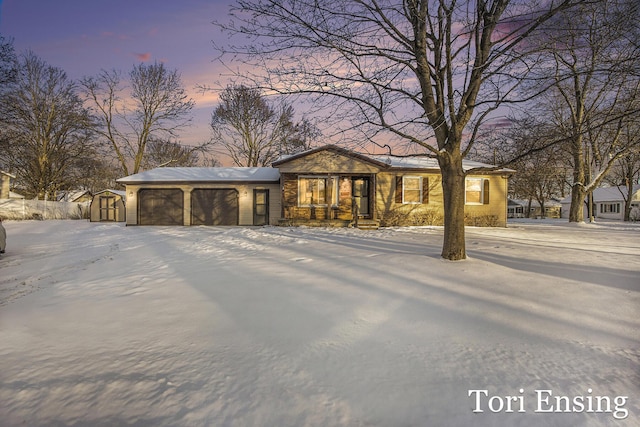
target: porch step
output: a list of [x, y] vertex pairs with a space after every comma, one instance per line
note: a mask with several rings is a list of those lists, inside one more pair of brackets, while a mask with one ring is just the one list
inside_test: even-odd
[[375, 230], [379, 229], [380, 225], [380, 221], [379, 220], [369, 219], [358, 219], [357, 226], [357, 228], [362, 229], [371, 229]]

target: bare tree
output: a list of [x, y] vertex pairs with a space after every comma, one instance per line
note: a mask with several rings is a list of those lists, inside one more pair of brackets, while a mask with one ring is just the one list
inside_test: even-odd
[[89, 114], [76, 92], [77, 85], [69, 79], [63, 70], [50, 66], [31, 52], [27, 52], [19, 58], [15, 82], [2, 92], [2, 99], [0, 103], [0, 117], [3, 147], [10, 169], [16, 172], [18, 183], [29, 196], [43, 198], [54, 195], [57, 190], [70, 187], [73, 176], [70, 172], [74, 163], [84, 158], [91, 152], [92, 142], [92, 123]]
[[305, 119], [299, 124], [294, 123], [294, 110], [292, 106], [285, 103], [279, 107], [274, 106], [263, 96], [259, 90], [241, 85], [237, 86], [228, 86], [220, 95], [220, 103], [215, 109], [212, 116], [211, 125], [214, 136], [213, 141], [223, 147], [225, 154], [229, 155], [237, 166], [268, 166], [279, 157], [284, 154], [290, 154], [308, 149], [313, 138], [318, 137], [318, 132], [314, 125]]
[[[623, 131], [639, 110], [640, 81], [638, 77], [638, 47], [629, 40], [629, 31], [637, 33], [638, 21], [638, 2], [627, 0], [613, 0], [604, 2], [587, 2], [569, 13], [561, 13], [554, 18], [554, 25], [542, 40], [536, 41], [547, 49], [548, 66], [540, 68], [540, 81], [553, 87], [540, 101], [546, 106], [546, 120], [554, 125], [557, 139], [564, 142], [568, 154], [567, 160], [572, 166], [571, 194], [572, 199], [569, 217], [570, 222], [582, 222], [585, 199], [602, 181], [613, 165], [633, 147], [632, 141], [623, 138]], [[592, 203], [586, 203], [591, 210]]]
[[565, 161], [563, 147], [555, 142], [552, 130], [546, 122], [541, 122], [539, 116], [534, 114], [520, 119], [512, 119], [510, 126], [502, 131], [499, 138], [480, 145], [485, 147], [484, 156], [476, 156], [479, 160], [507, 166], [518, 171], [509, 180], [509, 192], [512, 197], [528, 201], [528, 215], [530, 211], [532, 201], [538, 201], [544, 216], [546, 203], [553, 198], [564, 197], [564, 189], [569, 171]]
[[110, 144], [124, 175], [139, 172], [144, 163], [148, 143], [154, 139], [164, 139], [177, 137], [179, 132], [190, 122], [190, 114], [195, 102], [188, 97], [183, 87], [177, 70], [169, 70], [162, 64], [155, 63], [150, 65], [141, 64], [133, 67], [129, 75], [130, 92], [124, 93], [120, 73], [116, 71], [102, 71], [97, 77], [85, 77], [81, 83], [92, 106], [92, 110], [101, 124], [99, 132]]
[[622, 193], [623, 198], [625, 202], [624, 211], [624, 221], [631, 221], [632, 199], [634, 192], [638, 188], [637, 184], [640, 183], [640, 133], [639, 124], [637, 121], [625, 127], [622, 138], [626, 140], [622, 143], [632, 146], [632, 149], [618, 159], [605, 180], [610, 184], [616, 186], [624, 186], [627, 191]]
[[10, 83], [15, 81], [17, 70], [17, 57], [13, 45], [13, 40], [5, 38], [4, 36], [0, 35], [0, 89], [9, 83]]
[[185, 146], [173, 141], [157, 139], [152, 139], [148, 142], [147, 151], [147, 155], [145, 156], [144, 165], [146, 169], [163, 166], [172, 166], [189, 167], [196, 166], [199, 162], [198, 150], [193, 147]]
[[465, 175], [462, 162], [475, 142], [475, 136], [482, 123], [505, 102], [523, 100], [514, 98], [514, 90], [536, 58], [525, 56], [528, 46], [523, 42], [559, 11], [569, 8], [581, 0], [555, 0], [516, 2], [505, 0], [459, 2], [454, 0], [382, 0], [328, 1], [304, 0], [239, 0], [232, 10], [233, 22], [220, 26], [231, 33], [253, 36], [246, 46], [221, 47], [222, 52], [244, 60], [253, 67], [258, 66], [263, 74], [243, 75], [262, 87], [280, 92], [315, 95], [315, 105], [329, 107], [338, 113], [334, 117], [354, 120], [348, 125], [372, 136], [388, 136], [436, 157], [440, 165], [444, 198], [445, 224], [442, 257], [451, 260], [466, 259], [464, 229]]

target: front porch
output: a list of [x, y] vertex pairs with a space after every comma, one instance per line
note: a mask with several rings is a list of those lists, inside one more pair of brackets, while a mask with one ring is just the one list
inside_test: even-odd
[[298, 225], [307, 224], [334, 226], [346, 226], [356, 223], [360, 220], [376, 220], [375, 191], [375, 175], [371, 174], [347, 175], [342, 174], [316, 175], [282, 174], [283, 201], [282, 206], [282, 222], [287, 222]]

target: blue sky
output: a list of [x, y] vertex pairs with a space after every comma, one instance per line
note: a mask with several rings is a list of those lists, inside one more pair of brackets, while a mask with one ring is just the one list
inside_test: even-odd
[[216, 99], [211, 95], [205, 96], [194, 90], [196, 84], [211, 85], [220, 78], [220, 68], [213, 61], [216, 55], [211, 41], [220, 36], [220, 31], [210, 22], [223, 19], [227, 14], [229, 1], [225, 0], [33, 0], [0, 0], [0, 34], [14, 39], [14, 45], [17, 51], [31, 50], [51, 65], [61, 68], [72, 78], [95, 75], [102, 69], [117, 69], [127, 73], [135, 63], [159, 61], [181, 73], [184, 84], [197, 104], [196, 115], [193, 128], [182, 135], [185, 143], [195, 142], [209, 136], [208, 122]]

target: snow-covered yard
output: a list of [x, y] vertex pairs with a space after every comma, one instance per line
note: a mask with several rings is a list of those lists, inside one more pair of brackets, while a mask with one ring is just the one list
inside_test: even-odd
[[0, 425], [5, 426], [370, 426], [640, 426], [640, 226], [615, 222], [576, 226], [562, 221], [512, 222], [508, 228], [468, 228], [467, 236], [468, 261], [450, 262], [440, 259], [442, 228], [397, 228], [374, 231], [300, 228], [128, 227], [124, 225], [52, 220], [3, 223], [8, 232], [7, 253], [0, 257]]

